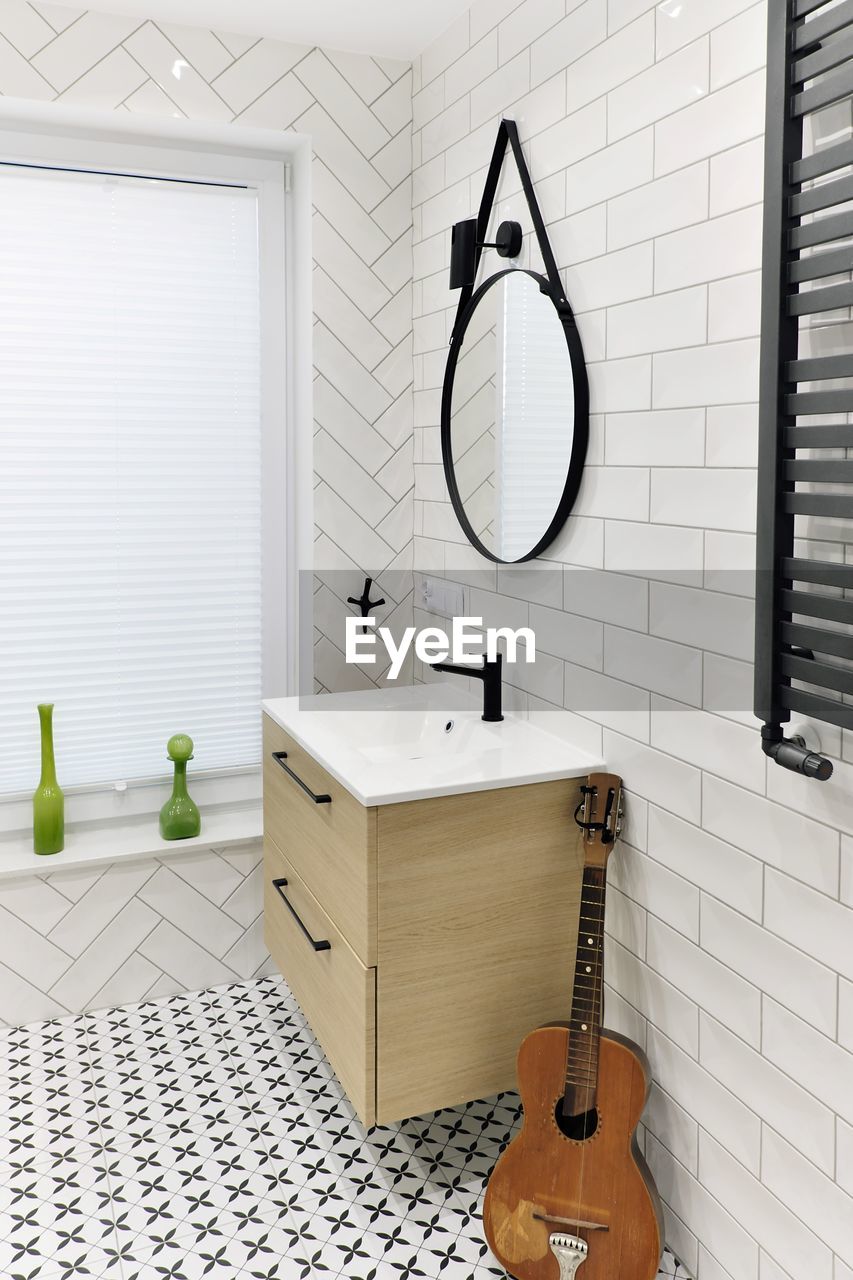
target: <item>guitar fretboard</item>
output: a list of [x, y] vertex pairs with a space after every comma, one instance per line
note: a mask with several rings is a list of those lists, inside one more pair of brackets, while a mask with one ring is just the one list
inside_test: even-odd
[[569, 1114], [580, 1114], [594, 1108], [599, 1060], [599, 1040], [602, 1012], [604, 921], [606, 878], [604, 867], [586, 865], [583, 872], [578, 939], [566, 1068], [566, 1109]]

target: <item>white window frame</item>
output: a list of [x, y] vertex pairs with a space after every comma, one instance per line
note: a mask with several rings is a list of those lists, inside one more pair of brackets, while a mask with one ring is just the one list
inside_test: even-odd
[[[246, 185], [258, 191], [261, 343], [263, 615], [262, 644], [262, 696], [292, 695], [309, 686], [311, 671], [300, 667], [311, 653], [310, 593], [300, 589], [301, 570], [310, 567], [313, 523], [312, 446], [310, 140], [302, 134], [72, 108], [0, 97], [0, 161]], [[169, 789], [166, 772], [160, 777], [136, 780], [122, 788], [109, 783], [66, 789], [66, 822], [129, 821], [157, 811]], [[261, 798], [261, 765], [194, 775], [193, 793], [200, 804], [245, 805]], [[0, 834], [21, 831], [31, 824], [30, 795], [0, 796]]]

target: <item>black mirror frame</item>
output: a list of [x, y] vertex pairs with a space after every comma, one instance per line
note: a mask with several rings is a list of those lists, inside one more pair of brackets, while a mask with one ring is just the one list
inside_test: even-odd
[[[446, 484], [457, 520], [471, 545], [485, 558], [499, 564], [524, 563], [541, 554], [554, 540], [571, 512], [580, 486], [589, 438], [589, 386], [582, 344], [572, 309], [565, 294], [527, 167], [515, 122], [504, 118], [500, 125], [478, 212], [474, 272], [478, 269], [506, 150], [509, 145], [516, 163], [547, 276], [522, 268], [511, 268], [495, 273], [474, 290], [473, 284], [463, 287], [458, 304], [444, 377], [441, 407], [441, 450]], [[543, 292], [551, 299], [563, 327], [572, 369], [574, 388], [574, 419], [571, 455], [563, 492], [553, 517], [542, 538], [527, 554], [515, 561], [505, 561], [488, 549], [474, 531], [464, 510], [454, 472], [451, 442], [452, 394], [454, 377], [465, 333], [474, 311], [485, 292], [507, 274], [520, 270], [535, 279]]]
[[[454, 512], [468, 540], [482, 556], [498, 564], [523, 563], [536, 557], [552, 543], [563, 526], [575, 502], [582, 478], [589, 437], [589, 393], [585, 361], [577, 327], [571, 314], [567, 316], [556, 297], [549, 281], [539, 273], [524, 268], [509, 268], [491, 275], [476, 289], [458, 320], [445, 370], [441, 406], [441, 447], [445, 478]], [[486, 547], [475, 532], [467, 516], [459, 491], [453, 464], [451, 431], [452, 427], [452, 396], [456, 368], [463, 349], [465, 332], [483, 296], [503, 278], [515, 274], [527, 275], [537, 282], [542, 293], [549, 297], [562, 324], [571, 365], [575, 395], [572, 445], [568, 469], [562, 494], [552, 519], [542, 537], [526, 555], [515, 561], [503, 560]]]

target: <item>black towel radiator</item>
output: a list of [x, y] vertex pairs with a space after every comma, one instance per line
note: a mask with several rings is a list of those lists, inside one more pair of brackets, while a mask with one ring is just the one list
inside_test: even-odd
[[[795, 714], [852, 730], [853, 652], [853, 565], [844, 564], [844, 526], [821, 531], [839, 550], [839, 562], [808, 544], [820, 538], [797, 523], [804, 517], [849, 522], [853, 540], [853, 354], [829, 328], [848, 319], [853, 296], [853, 130], [842, 127], [853, 109], [853, 0], [769, 0], [759, 431], [755, 676], [755, 712], [761, 721], [764, 752], [784, 767], [825, 781], [832, 773], [832, 763], [797, 739], [785, 739], [782, 726]], [[815, 317], [836, 316], [822, 331], [832, 339], [814, 352], [806, 344], [815, 334]], [[837, 134], [814, 146], [814, 140], [828, 128]]]

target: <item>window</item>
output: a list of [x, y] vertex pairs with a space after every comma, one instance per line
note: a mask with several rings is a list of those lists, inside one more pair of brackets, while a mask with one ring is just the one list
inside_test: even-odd
[[[195, 739], [195, 770], [233, 770], [258, 763], [265, 644], [282, 645], [279, 600], [269, 598], [271, 581], [283, 595], [283, 567], [270, 564], [269, 476], [264, 458], [284, 456], [278, 442], [265, 450], [264, 430], [284, 433], [283, 415], [264, 423], [264, 287], [257, 183], [209, 181], [7, 163], [0, 165], [0, 538], [0, 794], [27, 791], [38, 778], [37, 702], [54, 702], [59, 777], [65, 787], [156, 777], [166, 774], [165, 740], [179, 730]], [[284, 476], [277, 476], [278, 503], [284, 503]]]
[[503, 393], [498, 396], [499, 413], [495, 428], [496, 484], [496, 553], [511, 562], [527, 554], [544, 533], [542, 514], [557, 511], [563, 492], [568, 466], [566, 435], [572, 428], [566, 421], [566, 406], [574, 406], [574, 377], [561, 324], [555, 323], [554, 305], [548, 296], [533, 289], [503, 290], [504, 305], [498, 312], [497, 377]]

